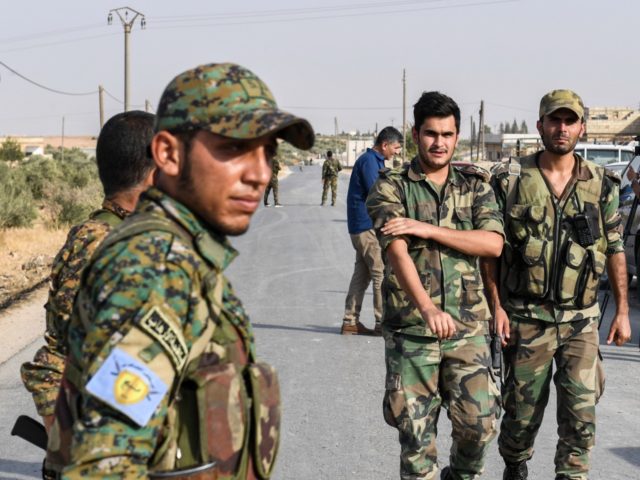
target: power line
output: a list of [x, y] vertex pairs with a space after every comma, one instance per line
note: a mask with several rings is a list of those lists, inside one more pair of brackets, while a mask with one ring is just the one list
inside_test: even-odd
[[85, 96], [92, 95], [98, 93], [97, 90], [90, 92], [81, 93], [67, 92], [54, 89], [41, 84], [32, 80], [13, 69], [6, 64], [0, 60], [0, 65], [4, 66], [5, 68], [26, 81], [38, 87], [49, 91], [54, 93], [71, 96]]
[[[150, 17], [151, 23], [148, 27], [152, 30], [177, 29], [197, 27], [224, 26], [236, 26], [252, 24], [284, 23], [305, 20], [321, 20], [359, 16], [382, 15], [396, 13], [411, 13], [419, 11], [475, 7], [520, 2], [525, 0], [473, 0], [458, 4], [418, 6], [422, 4], [442, 3], [449, 0], [404, 0], [398, 1], [373, 2], [357, 4], [344, 4], [331, 6], [267, 10], [248, 12], [233, 12], [225, 14], [216, 14]], [[23, 42], [29, 40], [52, 37], [101, 28], [101, 25], [86, 25], [32, 34], [1, 38], [0, 44]], [[76, 43], [80, 41], [104, 37], [114, 35], [107, 33], [31, 45], [0, 50], [0, 54], [69, 43]], [[348, 12], [332, 14], [330, 12]], [[416, 6], [413, 8], [397, 8]]]
[[[395, 14], [400, 13], [411, 13], [419, 11], [428, 11], [481, 6], [499, 4], [520, 2], [525, 0], [491, 0], [489, 1], [480, 1], [454, 5], [449, 5], [396, 10], [390, 10], [375, 12], [357, 12], [332, 15], [320, 15], [304, 17], [279, 18], [267, 20], [258, 20], [244, 21], [203, 23], [199, 22], [195, 23], [187, 23], [179, 25], [171, 25], [156, 27], [153, 26], [148, 29], [154, 30], [158, 30], [207, 27], [216, 26], [234, 26], [256, 24], [285, 23], [309, 20], [318, 20], [367, 16]], [[153, 17], [149, 18], [153, 21]]]

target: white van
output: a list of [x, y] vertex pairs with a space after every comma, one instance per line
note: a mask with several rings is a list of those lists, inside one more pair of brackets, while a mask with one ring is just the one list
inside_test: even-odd
[[588, 160], [595, 162], [596, 164], [604, 166], [610, 163], [619, 162], [623, 162], [627, 163], [633, 159], [635, 155], [633, 146], [609, 144], [578, 143], [575, 148], [575, 152], [579, 154]]

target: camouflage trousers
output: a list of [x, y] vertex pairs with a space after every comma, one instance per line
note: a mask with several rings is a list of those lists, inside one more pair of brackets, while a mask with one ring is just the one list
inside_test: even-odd
[[335, 205], [337, 194], [338, 176], [328, 177], [323, 179], [323, 187], [321, 204], [323, 205], [326, 203], [327, 195], [329, 187], [331, 188], [331, 206]]
[[264, 197], [264, 206], [268, 205], [268, 196], [273, 189], [273, 197], [275, 205], [279, 205], [279, 193], [278, 178], [271, 180], [267, 186], [265, 190]]
[[487, 337], [479, 336], [453, 340], [439, 341], [435, 338], [406, 335], [384, 329], [387, 374], [383, 411], [385, 422], [398, 429], [401, 449], [400, 458], [400, 479], [423, 480], [437, 479], [438, 472], [436, 443], [437, 427], [441, 406], [446, 408], [452, 424], [452, 444], [450, 455], [451, 479], [456, 480], [478, 479], [483, 470], [485, 455], [490, 442], [497, 433], [497, 419], [500, 414], [499, 392], [490, 369], [490, 354]]
[[555, 359], [556, 371], [553, 377], [557, 393], [557, 418], [559, 439], [557, 445], [555, 459], [556, 478], [587, 479], [588, 475], [590, 452], [595, 442], [595, 406], [604, 388], [604, 376], [598, 354], [599, 341], [596, 318], [589, 318], [569, 322], [552, 324], [535, 320], [512, 319], [510, 344], [504, 349], [506, 377], [503, 393], [504, 412], [499, 439], [499, 450], [505, 462], [515, 463], [528, 460], [533, 454], [534, 441], [542, 422], [545, 408], [548, 402], [552, 372], [552, 363]]

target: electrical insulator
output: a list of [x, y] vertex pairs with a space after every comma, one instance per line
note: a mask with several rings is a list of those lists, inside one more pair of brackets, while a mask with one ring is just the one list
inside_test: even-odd
[[108, 15], [108, 25], [111, 25], [112, 23], [113, 17], [111, 11]]
[[146, 21], [145, 17], [142, 17], [141, 22], [141, 28], [144, 29], [145, 29], [146, 25]]

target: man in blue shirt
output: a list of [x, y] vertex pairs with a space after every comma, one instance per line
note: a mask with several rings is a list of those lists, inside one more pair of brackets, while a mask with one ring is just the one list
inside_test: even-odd
[[[384, 274], [384, 268], [380, 247], [374, 230], [372, 221], [368, 214], [365, 204], [369, 191], [378, 178], [379, 171], [385, 167], [384, 160], [389, 160], [400, 151], [403, 136], [396, 128], [388, 126], [379, 133], [373, 146], [357, 159], [351, 174], [347, 197], [347, 210], [348, 228], [352, 244], [357, 253], [354, 269], [345, 303], [345, 310], [341, 334], [346, 335], [381, 335], [382, 301], [381, 287]], [[371, 330], [363, 325], [359, 320], [364, 294], [372, 280], [373, 284], [375, 329]]]

